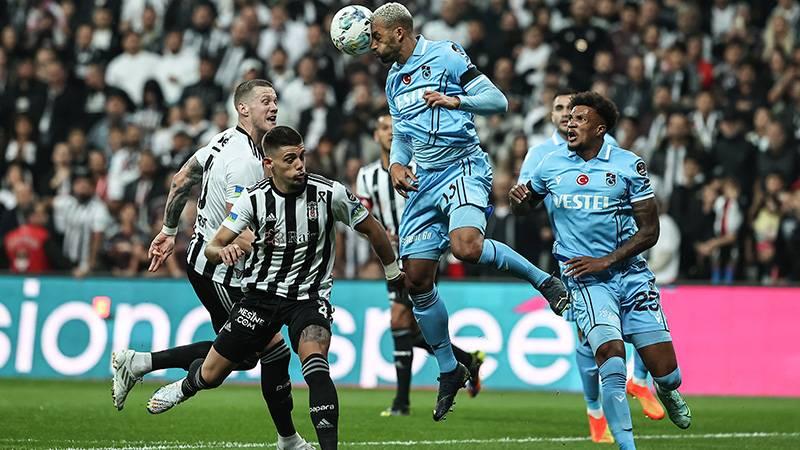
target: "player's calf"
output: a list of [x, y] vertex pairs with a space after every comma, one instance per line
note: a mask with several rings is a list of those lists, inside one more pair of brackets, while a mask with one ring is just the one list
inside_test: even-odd
[[284, 437], [292, 437], [296, 432], [292, 420], [291, 413], [293, 408], [292, 387], [288, 369], [290, 361], [290, 348], [281, 340], [279, 344], [267, 350], [261, 358], [261, 390], [279, 436]]
[[335, 386], [330, 376], [329, 365], [326, 357], [319, 353], [315, 353], [308, 356], [303, 360], [302, 371], [305, 380], [309, 388], [309, 410], [312, 423], [315, 428], [320, 446], [324, 450], [337, 448], [338, 442], [338, 429], [339, 407], [338, 398]]

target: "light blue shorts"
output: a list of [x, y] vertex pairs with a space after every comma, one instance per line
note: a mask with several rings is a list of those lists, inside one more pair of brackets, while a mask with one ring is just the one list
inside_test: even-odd
[[487, 154], [481, 151], [452, 164], [445, 169], [433, 170], [417, 169], [418, 191], [410, 192], [403, 213], [399, 229], [400, 258], [438, 259], [442, 253], [449, 245], [449, 232], [462, 227], [476, 227], [483, 233], [486, 226], [486, 215], [492, 184], [492, 171]]
[[[633, 343], [636, 348], [640, 348], [657, 343], [671, 341], [667, 321], [660, 304], [660, 295], [655, 283], [655, 277], [644, 261], [636, 261], [623, 268], [609, 270], [575, 279], [571, 277], [561, 276], [572, 297], [572, 313], [577, 324], [588, 339], [594, 353], [603, 344], [612, 340], [622, 340]], [[563, 260], [560, 264], [563, 272]]]

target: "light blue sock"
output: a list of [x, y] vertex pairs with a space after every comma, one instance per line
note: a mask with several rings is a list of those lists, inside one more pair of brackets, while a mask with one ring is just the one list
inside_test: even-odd
[[634, 350], [633, 355], [634, 356], [633, 375], [636, 378], [643, 380], [647, 380], [648, 371], [643, 361], [638, 353], [638, 351]]
[[627, 401], [625, 386], [626, 382], [626, 366], [623, 358], [616, 356], [608, 359], [599, 367], [599, 372], [602, 382], [603, 409], [610, 429], [621, 450], [635, 449], [630, 410]]
[[437, 287], [434, 285], [432, 290], [426, 293], [409, 295], [414, 306], [413, 312], [425, 340], [432, 348], [441, 373], [451, 372], [456, 369], [457, 362], [452, 349], [449, 334], [449, 321], [446, 306], [439, 296]]
[[583, 343], [578, 345], [576, 349], [576, 360], [582, 384], [585, 401], [588, 408], [594, 410], [601, 410], [600, 393], [600, 387], [598, 373], [598, 368], [591, 348], [585, 339]]
[[654, 377], [654, 381], [662, 391], [669, 391], [676, 390], [680, 386], [682, 381], [681, 374], [679, 367], [678, 367], [673, 371], [665, 376], [659, 377]]
[[484, 265], [489, 265], [501, 271], [509, 272], [517, 277], [525, 280], [537, 287], [551, 276], [535, 266], [522, 256], [507, 245], [501, 242], [490, 239], [484, 239], [482, 251], [478, 263]]

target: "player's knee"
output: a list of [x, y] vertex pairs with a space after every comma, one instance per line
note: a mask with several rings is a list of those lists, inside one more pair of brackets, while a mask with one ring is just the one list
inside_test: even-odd
[[481, 239], [458, 239], [451, 242], [451, 249], [454, 256], [461, 261], [472, 263], [478, 263], [483, 250], [483, 243]]
[[682, 382], [681, 374], [679, 368], [675, 368], [672, 372], [664, 376], [653, 377], [656, 384], [663, 390], [669, 391], [678, 389]]
[[603, 364], [604, 362], [613, 357], [619, 357], [624, 358], [625, 354], [624, 343], [620, 340], [612, 340], [599, 346], [595, 352], [595, 356], [598, 366]]
[[405, 285], [406, 288], [412, 296], [415, 295], [430, 292], [433, 287], [433, 279], [423, 274], [411, 272], [412, 273], [406, 272]]

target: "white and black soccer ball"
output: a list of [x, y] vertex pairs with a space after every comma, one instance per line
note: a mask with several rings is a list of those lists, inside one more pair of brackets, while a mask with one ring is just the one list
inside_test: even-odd
[[370, 50], [371, 38], [371, 20], [372, 12], [367, 8], [363, 6], [353, 5], [342, 7], [333, 17], [330, 30], [331, 38], [336, 48], [340, 51], [349, 55], [361, 55], [366, 53]]

